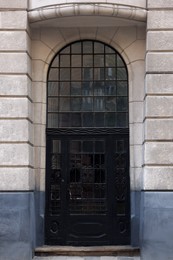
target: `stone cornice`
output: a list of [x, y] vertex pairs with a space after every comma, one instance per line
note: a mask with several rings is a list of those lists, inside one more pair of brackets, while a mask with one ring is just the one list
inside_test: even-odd
[[87, 16], [97, 16], [112, 17], [124, 19], [137, 21], [141, 22], [145, 22], [147, 17], [147, 13], [146, 9], [138, 8], [139, 7], [121, 5], [117, 4], [101, 3], [96, 3], [92, 2], [94, 3], [81, 3], [61, 4], [49, 6], [46, 6], [39, 8], [31, 10], [28, 13], [29, 21], [30, 23], [34, 23], [48, 20], [53, 19], [66, 17]]

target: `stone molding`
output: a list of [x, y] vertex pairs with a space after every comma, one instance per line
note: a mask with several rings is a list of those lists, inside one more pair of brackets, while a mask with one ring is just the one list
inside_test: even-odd
[[61, 4], [49, 6], [45, 6], [43, 7], [34, 9], [28, 12], [28, 16], [30, 24], [35, 23], [41, 21], [45, 21], [51, 19], [67, 17], [86, 16], [101, 16], [112, 17], [130, 20], [138, 21], [142, 22], [146, 22], [147, 17], [147, 13], [146, 9], [138, 8], [139, 7], [121, 5], [117, 4], [101, 3], [73, 3], [71, 4]]

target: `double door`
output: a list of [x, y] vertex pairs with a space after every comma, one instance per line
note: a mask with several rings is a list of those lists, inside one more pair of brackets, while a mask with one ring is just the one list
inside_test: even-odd
[[129, 174], [128, 135], [110, 134], [98, 134], [87, 135], [78, 133], [69, 135], [47, 134], [47, 146], [46, 199], [45, 226], [45, 239], [46, 244], [55, 245], [66, 245], [83, 246], [129, 244], [130, 230], [130, 209], [129, 186]]

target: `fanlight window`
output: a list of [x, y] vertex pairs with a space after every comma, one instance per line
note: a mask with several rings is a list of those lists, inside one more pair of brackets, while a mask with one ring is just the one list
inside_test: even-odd
[[48, 113], [47, 128], [80, 128], [89, 127], [100, 128], [104, 127], [119, 128], [128, 128], [128, 82], [126, 66], [120, 55], [113, 49], [107, 45], [100, 42], [85, 40], [84, 41], [76, 42], [69, 45], [60, 51], [53, 60], [48, 73]]

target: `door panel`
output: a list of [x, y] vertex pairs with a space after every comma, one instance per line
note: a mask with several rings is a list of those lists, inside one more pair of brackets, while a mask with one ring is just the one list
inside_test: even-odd
[[47, 138], [47, 166], [46, 209], [46, 220], [45, 224], [46, 238], [46, 244], [79, 245], [100, 245], [123, 244], [129, 243], [129, 177], [128, 170], [129, 166], [128, 153], [128, 140], [127, 136], [120, 137], [115, 135], [85, 136], [81, 135], [73, 136], [51, 136]]

